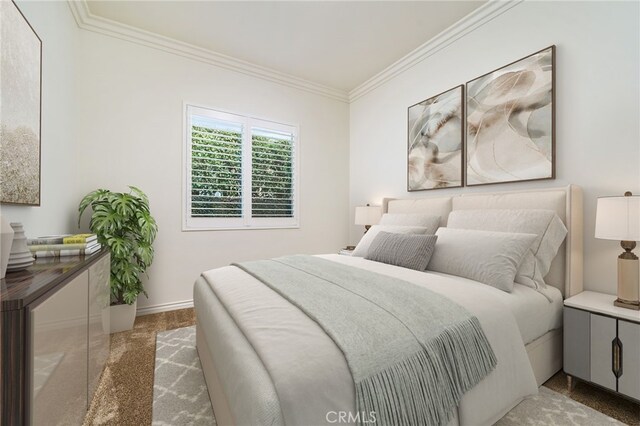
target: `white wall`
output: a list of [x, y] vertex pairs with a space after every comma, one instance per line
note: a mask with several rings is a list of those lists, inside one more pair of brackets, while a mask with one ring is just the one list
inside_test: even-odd
[[[583, 186], [585, 197], [585, 289], [616, 293], [616, 256], [622, 251], [617, 242], [593, 239], [596, 196], [621, 194], [627, 189], [640, 194], [640, 131], [638, 121], [640, 114], [640, 31], [638, 2], [524, 2], [514, 7], [352, 103], [350, 107], [350, 211], [352, 220], [354, 206], [369, 202], [379, 204], [383, 197], [416, 197], [477, 192], [560, 186], [571, 183]], [[556, 68], [556, 180], [410, 193], [406, 192], [407, 107], [552, 44], [557, 45]], [[350, 240], [355, 243], [363, 233], [361, 227], [351, 226]]]
[[[78, 75], [80, 109], [78, 118], [82, 180], [79, 184], [83, 193], [101, 187], [123, 192], [128, 184], [139, 187], [149, 195], [152, 212], [159, 224], [159, 234], [155, 244], [156, 256], [147, 286], [149, 298], [139, 298], [139, 308], [191, 300], [193, 283], [202, 271], [239, 261], [272, 257], [286, 254], [335, 252], [346, 243], [348, 232], [348, 104], [269, 82], [104, 35], [82, 31], [79, 54], [81, 58]], [[182, 188], [183, 105], [185, 101], [195, 104], [299, 125], [301, 157], [300, 172], [300, 229], [181, 232]]]
[[79, 31], [66, 2], [43, 2], [17, 1], [18, 5], [42, 41], [42, 70], [41, 163], [41, 205], [37, 207], [1, 205], [1, 214], [12, 222], [22, 222], [28, 237], [47, 234], [71, 232], [77, 229], [77, 216], [75, 212], [79, 198], [76, 169], [79, 159], [75, 150], [75, 68], [77, 41]]
[[[161, 230], [156, 245], [157, 257], [150, 271], [149, 299], [140, 298], [140, 307], [190, 300], [192, 283], [201, 271], [232, 262], [298, 252], [334, 252], [349, 239], [356, 243], [363, 229], [353, 226], [353, 207], [368, 202], [379, 203], [383, 196], [420, 197], [434, 192], [406, 193], [406, 107], [548, 45], [557, 45], [557, 180], [437, 191], [441, 194], [557, 186], [575, 182], [585, 190], [585, 288], [615, 293], [615, 258], [620, 250], [615, 242], [593, 239], [596, 196], [631, 190], [640, 194], [640, 131], [638, 121], [640, 115], [638, 2], [526, 2], [516, 6], [349, 105], [337, 101], [268, 82], [103, 35], [78, 30], [66, 2], [18, 2], [43, 41], [42, 207], [2, 206], [2, 214], [12, 221], [23, 221], [28, 235], [75, 231], [76, 205], [83, 194], [100, 186], [122, 191], [130, 183], [147, 191]], [[299, 124], [301, 137], [301, 229], [276, 230], [181, 232], [182, 101]]]

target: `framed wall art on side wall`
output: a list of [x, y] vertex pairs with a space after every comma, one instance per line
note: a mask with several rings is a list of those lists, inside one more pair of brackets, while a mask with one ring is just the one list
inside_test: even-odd
[[13, 1], [0, 1], [0, 8], [0, 89], [0, 202], [4, 203], [40, 206], [40, 150], [41, 128], [41, 75], [42, 45], [41, 40]]
[[466, 88], [467, 135], [466, 140], [466, 182], [467, 186], [555, 178], [555, 46], [551, 46], [468, 82]]
[[463, 138], [464, 134], [463, 119], [463, 97], [464, 87], [460, 85], [414, 105], [408, 108], [408, 144], [407, 187], [408, 191], [427, 190], [431, 189], [461, 187], [463, 183]]

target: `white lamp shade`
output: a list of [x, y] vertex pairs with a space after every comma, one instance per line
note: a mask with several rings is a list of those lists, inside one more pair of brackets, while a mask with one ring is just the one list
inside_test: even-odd
[[381, 208], [378, 206], [358, 206], [355, 210], [355, 225], [375, 225], [379, 223], [381, 216]]
[[597, 207], [595, 233], [595, 238], [625, 241], [640, 241], [640, 196], [614, 196], [612, 197], [602, 197], [597, 199]]

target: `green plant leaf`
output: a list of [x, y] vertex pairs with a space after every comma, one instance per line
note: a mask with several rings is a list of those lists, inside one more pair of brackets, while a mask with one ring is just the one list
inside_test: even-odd
[[78, 226], [80, 226], [81, 219], [83, 214], [87, 207], [96, 201], [101, 199], [107, 194], [111, 192], [108, 190], [102, 189], [98, 189], [86, 195], [80, 202], [78, 210], [79, 214], [78, 219]]
[[99, 234], [114, 233], [121, 224], [121, 220], [120, 216], [107, 205], [101, 203], [99, 204], [95, 204], [93, 208], [94, 211], [91, 219], [90, 228], [94, 233]]
[[111, 207], [120, 215], [124, 217], [122, 218], [124, 219], [131, 216], [135, 216], [135, 211], [137, 210], [138, 204], [137, 200], [128, 194], [117, 194], [113, 200], [110, 200]]
[[145, 193], [136, 187], [134, 186], [129, 185], [130, 190], [139, 198], [142, 200], [144, 205], [147, 206], [149, 205], [149, 200]]
[[127, 259], [130, 257], [132, 251], [131, 248], [131, 243], [125, 239], [120, 237], [112, 237], [107, 240], [107, 244], [111, 250], [113, 255], [118, 258]]
[[139, 293], [135, 291], [125, 291], [123, 294], [123, 299], [126, 304], [131, 305], [135, 302]]
[[140, 260], [143, 265], [143, 269], [145, 269], [152, 263], [154, 256], [154, 251], [152, 246], [148, 244], [144, 243], [138, 246], [136, 253]]
[[146, 213], [139, 212], [137, 215], [137, 223], [144, 241], [149, 244], [152, 244], [156, 237], [157, 231], [157, 225], [155, 221], [151, 215]]

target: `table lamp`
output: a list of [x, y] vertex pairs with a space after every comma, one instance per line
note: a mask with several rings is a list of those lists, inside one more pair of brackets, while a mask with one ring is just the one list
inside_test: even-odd
[[640, 303], [639, 264], [638, 258], [632, 251], [636, 246], [636, 241], [640, 241], [640, 196], [633, 196], [629, 191], [622, 196], [598, 197], [597, 204], [595, 237], [600, 239], [619, 240], [624, 252], [618, 256], [618, 288], [617, 293], [618, 299], [613, 302], [615, 306], [636, 310], [640, 310]]
[[371, 206], [368, 204], [365, 206], [357, 206], [355, 210], [355, 225], [365, 225], [365, 235], [371, 226], [379, 223], [381, 216], [381, 208], [378, 206]]

